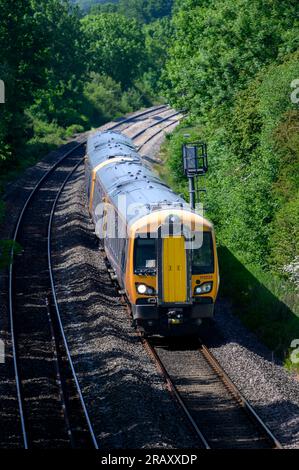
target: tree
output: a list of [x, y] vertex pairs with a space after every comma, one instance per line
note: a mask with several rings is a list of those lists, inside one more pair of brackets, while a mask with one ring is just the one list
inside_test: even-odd
[[91, 14], [82, 19], [82, 32], [86, 36], [88, 45], [89, 71], [111, 76], [117, 82], [121, 83], [123, 88], [128, 88], [141, 73], [144, 64], [146, 60], [145, 45], [145, 38], [141, 27], [135, 19], [130, 19], [118, 14], [110, 14]]
[[79, 5], [85, 14], [90, 11], [97, 11], [97, 8], [99, 8], [99, 12], [102, 6], [106, 7], [104, 6], [109, 3], [109, 5], [116, 4], [118, 3], [118, 0], [71, 0], [72, 3]]
[[31, 0], [37, 22], [36, 27], [41, 49], [45, 54], [46, 60], [44, 72], [45, 84], [34, 93], [35, 103], [35, 110], [39, 112], [48, 120], [54, 119], [62, 126], [73, 124], [78, 113], [77, 109], [83, 92], [83, 80], [87, 67], [87, 62], [85, 49], [86, 45], [80, 33], [80, 19], [76, 8], [71, 7], [68, 0], [50, 0], [43, 2], [36, 0]]
[[0, 105], [0, 139], [1, 147], [0, 152], [2, 162], [11, 156], [14, 148], [21, 143], [25, 132], [24, 113], [24, 108], [31, 100], [35, 89], [43, 84], [44, 56], [38, 48], [32, 48], [38, 39], [35, 30], [36, 21], [35, 21], [31, 4], [25, 0], [17, 0], [13, 3], [8, 0], [0, 0], [1, 17], [0, 28], [1, 62], [0, 70], [1, 78], [5, 83], [5, 104]]
[[[281, 273], [286, 265], [292, 266], [298, 249], [298, 183], [298, 160], [299, 156], [298, 133], [299, 118], [298, 106], [290, 101], [291, 83], [299, 75], [297, 0], [177, 0], [174, 10], [173, 26], [175, 30], [175, 38], [171, 46], [164, 76], [164, 86], [172, 103], [178, 107], [188, 108], [191, 120], [196, 123], [196, 131], [191, 137], [207, 141], [209, 148], [210, 170], [207, 176], [207, 203], [209, 215], [217, 227], [218, 239], [246, 263], [251, 263]], [[170, 156], [169, 168], [176, 184], [182, 185], [179, 157], [182, 145], [180, 141]]]
[[150, 23], [164, 17], [170, 17], [172, 10], [173, 0], [113, 0], [115, 1], [107, 0], [79, 0], [78, 2], [85, 11], [90, 8], [91, 13], [119, 13], [130, 18], [134, 18], [143, 23]]
[[108, 3], [104, 2], [105, 3], [97, 3], [91, 6], [90, 11], [91, 14], [108, 13], [115, 13], [119, 12], [119, 6], [118, 2], [113, 2], [115, 3], [109, 2]]
[[80, 92], [82, 75], [85, 71], [84, 47], [79, 33], [80, 25], [77, 13], [66, 0], [49, 0], [42, 2], [35, 0], [17, 0], [13, 2], [6, 0], [0, 0], [1, 15], [0, 32], [1, 58], [0, 75], [6, 86], [6, 103], [0, 107], [1, 116], [0, 133], [1, 148], [0, 153], [2, 161], [7, 159], [17, 151], [32, 134], [31, 124], [25, 111], [35, 101], [35, 111], [44, 114], [46, 118], [51, 119], [55, 116], [57, 120], [64, 124], [69, 105]]
[[152, 91], [157, 94], [160, 90], [161, 86], [160, 82], [162, 73], [165, 68], [165, 66], [168, 56], [168, 49], [173, 33], [173, 29], [169, 18], [163, 18], [144, 26], [146, 49], [148, 60], [148, 66], [145, 72], [144, 79], [149, 85]]
[[174, 17], [175, 39], [171, 45], [165, 78], [167, 84], [169, 98], [177, 107], [185, 107], [197, 114], [203, 115], [212, 108], [216, 108], [219, 115], [219, 106], [225, 105], [230, 106], [236, 91], [246, 86], [250, 79], [264, 66], [279, 58], [284, 52], [292, 52], [298, 47], [299, 41], [297, 32], [298, 24], [298, 0], [207, 0], [203, 1], [193, 0], [182, 0], [176, 4]]
[[173, 4], [173, 0], [119, 0], [119, 9], [120, 13], [130, 17], [135, 18], [144, 23], [149, 23], [158, 19], [168, 16], [170, 16]]

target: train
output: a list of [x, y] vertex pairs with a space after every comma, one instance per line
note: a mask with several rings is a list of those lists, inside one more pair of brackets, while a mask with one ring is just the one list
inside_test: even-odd
[[195, 335], [199, 333], [201, 324], [204, 319], [213, 318], [219, 283], [219, 271], [215, 235], [212, 223], [192, 209], [186, 201], [166, 184], [140, 155], [132, 140], [121, 132], [111, 131], [96, 132], [88, 137], [85, 160], [85, 183], [89, 212], [95, 227], [95, 232], [102, 244], [116, 280], [131, 306], [133, 325], [144, 335], [160, 335], [164, 336]]

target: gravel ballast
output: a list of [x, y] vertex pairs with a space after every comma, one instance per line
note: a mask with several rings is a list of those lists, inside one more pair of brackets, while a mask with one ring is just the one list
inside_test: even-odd
[[[239, 389], [269, 427], [284, 447], [291, 448], [299, 448], [299, 382], [297, 377], [285, 370], [282, 363], [272, 356], [272, 352], [259, 342], [256, 336], [245, 328], [237, 317], [232, 314], [232, 309], [228, 301], [219, 298], [216, 310], [215, 325], [209, 331], [210, 338], [205, 339], [211, 351]], [[217, 338], [213, 342], [213, 332]]]
[[99, 249], [93, 226], [88, 215], [84, 189], [82, 182], [83, 171], [81, 170], [65, 190], [59, 202], [55, 218], [53, 250], [58, 299], [69, 345], [87, 404], [93, 425], [102, 449], [121, 448], [173, 448], [196, 447], [196, 442], [177, 406], [166, 389], [162, 379], [148, 356], [130, 324], [130, 320], [125, 308], [120, 302], [117, 291], [110, 281], [103, 254]]
[[[0, 394], [1, 406], [0, 419], [3, 424], [0, 428], [0, 448], [10, 449], [23, 446], [21, 430], [21, 424], [17, 396], [10, 329], [9, 307], [8, 300], [8, 269], [0, 270], [0, 339], [4, 342], [5, 348], [5, 360], [4, 364], [0, 363]], [[0, 240], [12, 239], [16, 223], [19, 215], [25, 203], [31, 192], [39, 180], [63, 154], [77, 145], [77, 142], [73, 141], [48, 154], [43, 160], [37, 163], [34, 167], [28, 168], [20, 178], [16, 181], [7, 185], [5, 194], [3, 198], [5, 203], [5, 216], [0, 228]]]

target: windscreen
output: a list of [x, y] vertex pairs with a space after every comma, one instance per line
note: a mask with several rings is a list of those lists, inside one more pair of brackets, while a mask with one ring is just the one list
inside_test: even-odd
[[155, 272], [156, 270], [157, 257], [156, 240], [148, 238], [138, 238], [135, 240], [134, 257], [134, 269], [135, 273], [146, 272]]
[[201, 248], [191, 249], [192, 267], [192, 274], [206, 274], [214, 272], [214, 258], [213, 243], [212, 236], [210, 232], [203, 232], [203, 242]]

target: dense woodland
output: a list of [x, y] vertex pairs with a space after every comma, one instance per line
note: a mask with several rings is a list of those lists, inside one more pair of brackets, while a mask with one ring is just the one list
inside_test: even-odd
[[[252, 302], [255, 309], [271, 315], [276, 311], [274, 326], [284, 317], [290, 329], [299, 331], [298, 322], [284, 308], [295, 309], [295, 286], [298, 281], [298, 244], [299, 222], [298, 179], [299, 130], [299, 6], [297, 0], [123, 0], [117, 1], [77, 0], [0, 0], [1, 15], [0, 32], [1, 55], [0, 78], [5, 82], [6, 104], [0, 104], [0, 181], [2, 185], [67, 137], [125, 113], [163, 100], [178, 108], [188, 110], [188, 119], [167, 141], [163, 151], [167, 160], [164, 175], [176, 189], [187, 194], [187, 185], [181, 169], [181, 147], [187, 131], [191, 138], [208, 142], [210, 167], [207, 183], [207, 214], [216, 226], [224, 279], [229, 279], [225, 270], [237, 272], [236, 280], [223, 287], [233, 296], [248, 310], [248, 302]], [[249, 321], [255, 329], [264, 328], [249, 310]], [[267, 289], [259, 295], [255, 291], [257, 285]], [[277, 310], [277, 299], [283, 299]]]

